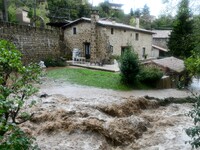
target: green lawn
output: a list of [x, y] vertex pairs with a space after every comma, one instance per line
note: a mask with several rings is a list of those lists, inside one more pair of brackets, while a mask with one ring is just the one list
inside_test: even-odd
[[63, 79], [68, 82], [82, 85], [91, 86], [108, 89], [121, 90], [131, 90], [132, 88], [125, 85], [120, 82], [120, 77], [119, 73], [116, 73], [101, 71], [87, 69], [77, 68], [58, 68], [60, 69], [55, 69], [47, 71], [47, 76], [51, 78], [58, 79]]

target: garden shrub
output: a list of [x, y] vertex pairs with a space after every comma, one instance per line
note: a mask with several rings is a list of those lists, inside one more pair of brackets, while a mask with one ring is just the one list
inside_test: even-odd
[[[26, 99], [36, 92], [38, 91], [33, 85], [33, 83], [38, 82], [40, 75], [41, 71], [40, 67], [36, 64], [31, 64], [27, 66], [23, 66], [21, 59], [21, 54], [16, 48], [13, 44], [5, 40], [0, 40], [0, 149], [5, 150], [9, 149], [10, 150], [15, 150], [22, 149], [26, 150], [33, 148], [33, 139], [25, 134], [17, 125], [23, 123], [27, 121], [31, 118], [32, 114], [20, 111]], [[23, 117], [23, 114], [26, 114], [26, 117]]]
[[152, 66], [143, 66], [140, 71], [139, 76], [139, 80], [140, 82], [149, 86], [153, 87], [155, 86], [157, 81], [158, 81], [162, 78], [163, 74], [164, 73], [157, 68]]
[[122, 55], [120, 60], [120, 64], [119, 66], [121, 73], [121, 78], [122, 82], [126, 83], [127, 84], [132, 85], [136, 83], [137, 81], [137, 77], [140, 71], [140, 68], [139, 61], [138, 57], [136, 53], [134, 53], [133, 49], [130, 47], [126, 49]]
[[46, 67], [62, 67], [66, 66], [66, 61], [65, 60], [60, 58], [56, 58], [48, 57], [48, 58], [44, 60], [44, 63]]

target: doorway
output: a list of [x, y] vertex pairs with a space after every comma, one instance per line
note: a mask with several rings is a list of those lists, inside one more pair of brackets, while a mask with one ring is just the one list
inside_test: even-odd
[[85, 57], [86, 59], [90, 59], [90, 43], [84, 43], [85, 49]]

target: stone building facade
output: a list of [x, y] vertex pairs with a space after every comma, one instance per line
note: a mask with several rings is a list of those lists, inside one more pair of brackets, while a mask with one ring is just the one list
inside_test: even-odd
[[171, 30], [154, 30], [152, 31], [156, 34], [153, 34], [153, 45], [155, 45], [161, 47], [165, 49], [168, 49], [167, 44], [167, 43], [169, 39], [169, 35], [171, 34]]
[[160, 57], [160, 58], [162, 57], [166, 57], [168, 50], [168, 48], [167, 43], [169, 39], [169, 35], [171, 34], [171, 30], [154, 30], [152, 31], [156, 34], [153, 34], [153, 56], [157, 58]]
[[112, 21], [105, 20], [99, 19], [98, 12], [94, 11], [91, 16], [91, 18], [81, 18], [74, 21], [68, 24], [63, 27], [64, 31], [64, 36], [65, 42], [68, 47], [67, 50], [69, 51], [73, 51], [73, 49], [79, 49], [82, 57], [86, 57], [90, 62], [100, 62], [109, 63], [112, 55], [118, 55], [120, 56], [127, 47], [132, 46], [135, 52], [137, 52], [140, 59], [143, 59], [147, 57], [152, 57], [152, 36], [153, 32], [146, 30], [119, 23]]
[[18, 49], [22, 52], [23, 56], [22, 60], [26, 63], [34, 62], [38, 62], [45, 59], [50, 57], [53, 58], [60, 57], [62, 53], [62, 50], [61, 45], [63, 45], [61, 40], [60, 39], [60, 34], [59, 30], [53, 30], [43, 29], [32, 27], [25, 25], [21, 25], [3, 22], [0, 22], [0, 39], [4, 39], [14, 43]]

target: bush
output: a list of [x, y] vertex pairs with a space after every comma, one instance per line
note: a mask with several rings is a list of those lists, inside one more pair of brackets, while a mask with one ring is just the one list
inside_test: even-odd
[[132, 85], [136, 83], [137, 81], [137, 77], [139, 73], [140, 69], [139, 60], [137, 54], [133, 52], [134, 51], [130, 48], [127, 48], [124, 53], [121, 57], [120, 61], [120, 65], [121, 77], [122, 82], [123, 82], [127, 84]]
[[193, 110], [191, 110], [188, 114], [188, 116], [192, 118], [194, 123], [194, 126], [187, 129], [186, 130], [186, 134], [192, 138], [192, 140], [188, 142], [193, 146], [191, 147], [196, 148], [200, 147], [200, 125], [199, 127], [200, 119], [200, 95], [195, 95], [194, 93], [194, 97], [195, 97], [197, 101], [193, 106]]
[[139, 75], [139, 80], [140, 82], [149, 86], [153, 86], [152, 87], [157, 84], [154, 84], [161, 79], [163, 75], [163, 72], [161, 71], [157, 68], [155, 67], [145, 66], [141, 68]]
[[64, 59], [58, 58], [54, 58], [50, 57], [44, 60], [44, 62], [45, 66], [48, 67], [62, 67], [66, 66], [66, 61]]
[[27, 113], [26, 117], [22, 119], [21, 115], [26, 113], [20, 111], [26, 99], [38, 90], [33, 86], [33, 83], [37, 82], [39, 78], [41, 71], [40, 67], [36, 64], [31, 64], [27, 66], [23, 66], [21, 59], [21, 54], [12, 43], [4, 40], [0, 40], [0, 149], [9, 149], [13, 150], [16, 149], [20, 149], [19, 146], [23, 149], [28, 149], [28, 147], [32, 147], [33, 139], [28, 137], [17, 125], [21, 124], [30, 119], [32, 115]]
[[12, 125], [8, 128], [10, 128], [10, 130], [8, 130], [9, 134], [5, 135], [2, 137], [0, 136], [1, 141], [0, 148], [2, 150], [22, 150], [20, 149], [27, 150], [34, 150], [39, 149], [37, 145], [34, 145], [34, 140], [36, 140], [32, 137], [28, 135], [24, 132], [18, 127], [16, 125]]

